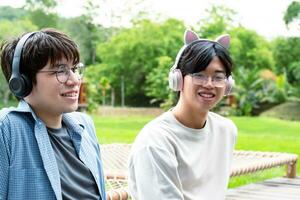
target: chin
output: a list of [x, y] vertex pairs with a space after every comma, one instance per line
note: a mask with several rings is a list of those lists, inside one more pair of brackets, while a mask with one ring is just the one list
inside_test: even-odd
[[197, 104], [197, 106], [196, 106], [198, 110], [208, 111], [215, 107], [216, 103], [217, 102], [206, 103], [208, 102], [204, 103], [200, 102], [202, 103]]
[[78, 109], [78, 105], [74, 106], [70, 106], [69, 108], [65, 108], [64, 111], [64, 113], [67, 113], [76, 111]]

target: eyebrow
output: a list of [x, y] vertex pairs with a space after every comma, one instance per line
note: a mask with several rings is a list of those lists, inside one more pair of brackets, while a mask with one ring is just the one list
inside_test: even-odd
[[220, 73], [225, 74], [227, 73], [223, 70], [215, 70], [214, 73]]
[[67, 64], [63, 63], [56, 63], [54, 64], [53, 64], [51, 68], [53, 69], [54, 68], [58, 69], [61, 65], [63, 65], [67, 66]]

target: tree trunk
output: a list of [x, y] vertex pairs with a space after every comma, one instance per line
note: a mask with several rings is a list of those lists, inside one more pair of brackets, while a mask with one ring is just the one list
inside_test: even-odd
[[114, 88], [111, 88], [111, 106], [114, 107], [115, 103], [115, 92]]
[[106, 102], [105, 104], [106, 92], [104, 89], [102, 92], [102, 105], [105, 106]]
[[121, 79], [121, 106], [124, 107], [125, 105], [125, 88], [124, 77], [122, 74]]

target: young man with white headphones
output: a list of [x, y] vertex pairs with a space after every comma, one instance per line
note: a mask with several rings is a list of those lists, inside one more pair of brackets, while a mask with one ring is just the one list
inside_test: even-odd
[[78, 106], [79, 90], [84, 69], [80, 62], [78, 47], [67, 35], [54, 29], [44, 29], [42, 30], [25, 34], [1, 45], [1, 68], [11, 91], [19, 100], [18, 107], [5, 108], [0, 110], [0, 199], [56, 200], [69, 199], [106, 199], [104, 179], [100, 150], [92, 119], [83, 113], [74, 112]]
[[232, 62], [228, 50], [230, 39], [228, 35], [219, 36], [215, 41], [200, 38], [193, 31], [187, 30], [184, 35], [184, 45], [179, 52], [169, 74], [169, 85], [171, 89], [180, 93], [176, 106], [147, 124], [138, 135], [133, 145], [129, 160], [129, 190], [134, 200], [151, 200], [155, 199], [164, 200], [219, 200], [224, 199], [229, 179], [234, 147], [238, 130], [232, 121], [210, 111], [224, 96], [229, 94], [234, 82], [231, 76], [232, 68]]

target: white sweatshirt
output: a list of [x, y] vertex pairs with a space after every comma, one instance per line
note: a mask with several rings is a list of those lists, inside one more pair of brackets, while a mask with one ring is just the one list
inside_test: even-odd
[[209, 112], [204, 129], [195, 129], [189, 128], [180, 123], [174, 116], [170, 110], [147, 124], [141, 131], [133, 144], [129, 160], [129, 175], [128, 180], [130, 192], [133, 200], [224, 200], [230, 174], [230, 170], [237, 133], [237, 129], [231, 120], [225, 118], [215, 113]]

